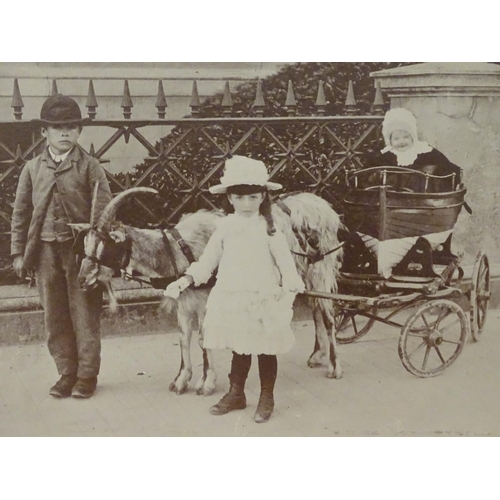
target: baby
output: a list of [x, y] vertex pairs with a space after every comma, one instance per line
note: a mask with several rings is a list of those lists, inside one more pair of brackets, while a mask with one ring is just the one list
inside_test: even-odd
[[451, 177], [441, 180], [432, 179], [425, 187], [425, 178], [418, 176], [398, 176], [398, 188], [405, 187], [417, 192], [423, 192], [452, 191], [461, 181], [461, 169], [450, 161], [440, 152], [426, 142], [418, 140], [417, 125], [415, 117], [410, 111], [402, 108], [390, 109], [386, 114], [383, 122], [382, 131], [386, 146], [379, 155], [368, 160], [368, 167], [383, 166], [398, 166], [416, 170], [428, 174], [439, 176], [447, 176], [455, 173], [454, 179]]

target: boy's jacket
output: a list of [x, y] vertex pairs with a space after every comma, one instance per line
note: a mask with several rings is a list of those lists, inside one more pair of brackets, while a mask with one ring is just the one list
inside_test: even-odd
[[42, 154], [27, 163], [21, 173], [17, 189], [12, 219], [11, 255], [24, 255], [24, 268], [35, 267], [41, 231], [53, 188], [57, 185], [63, 207], [70, 223], [86, 223], [90, 222], [92, 198], [95, 184], [99, 181], [99, 188], [95, 210], [96, 218], [100, 215], [103, 209], [112, 198], [109, 186], [104, 170], [97, 161], [76, 146], [57, 169], [46, 146]]

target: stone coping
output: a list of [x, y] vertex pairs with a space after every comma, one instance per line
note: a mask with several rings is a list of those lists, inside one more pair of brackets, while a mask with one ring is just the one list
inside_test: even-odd
[[438, 74], [445, 75], [462, 75], [466, 74], [479, 75], [500, 75], [500, 66], [495, 64], [480, 62], [430, 62], [376, 71], [370, 73], [370, 77], [390, 77], [426, 75], [434, 75]]
[[383, 70], [369, 73], [375, 80], [375, 85], [379, 84], [389, 98], [398, 97], [408, 97], [417, 95], [423, 97], [433, 97], [445, 95], [449, 97], [491, 97], [500, 95], [500, 66], [487, 63], [424, 63]]
[[[11, 286], [0, 286], [0, 314], [4, 313], [41, 310], [41, 305], [36, 287], [31, 288], [27, 285], [13, 285]], [[115, 278], [113, 282], [119, 304], [151, 302], [157, 302], [161, 299], [163, 291], [154, 289], [147, 286], [141, 286], [141, 284], [133, 281], [126, 281], [120, 278]], [[107, 298], [105, 295], [105, 303], [107, 303]]]
[[277, 71], [290, 63], [278, 62], [200, 62], [174, 63], [170, 62], [158, 63], [56, 63], [27, 63], [1, 62], [0, 67], [3, 78], [12, 78], [81, 79], [159, 80], [186, 79], [193, 80], [242, 80], [262, 78]]

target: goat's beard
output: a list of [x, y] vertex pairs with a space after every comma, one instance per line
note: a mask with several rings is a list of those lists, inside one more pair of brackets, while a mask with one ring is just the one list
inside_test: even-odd
[[115, 314], [118, 309], [118, 304], [115, 292], [112, 285], [112, 279], [114, 275], [114, 270], [105, 266], [99, 265], [92, 263], [92, 266], [85, 267], [85, 260], [79, 275], [85, 276], [85, 281], [81, 281], [81, 288], [85, 291], [89, 291], [99, 287], [108, 295], [108, 306], [111, 314]]
[[109, 310], [111, 314], [115, 314], [118, 309], [118, 304], [115, 292], [112, 285], [112, 279], [114, 274], [114, 270], [110, 268], [104, 266], [100, 266], [99, 269], [96, 284], [100, 285], [104, 290], [107, 294], [108, 298], [108, 304]]

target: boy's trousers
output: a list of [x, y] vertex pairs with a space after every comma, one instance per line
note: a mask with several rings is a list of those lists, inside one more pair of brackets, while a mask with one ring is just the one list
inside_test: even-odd
[[100, 288], [90, 291], [84, 291], [79, 287], [77, 279], [79, 271], [72, 248], [73, 240], [63, 242], [41, 242], [39, 257], [36, 273], [37, 286], [45, 315], [45, 324], [49, 351], [55, 361], [59, 374], [76, 374], [80, 378], [95, 377], [99, 374], [101, 345], [100, 322], [102, 307], [102, 292]]

